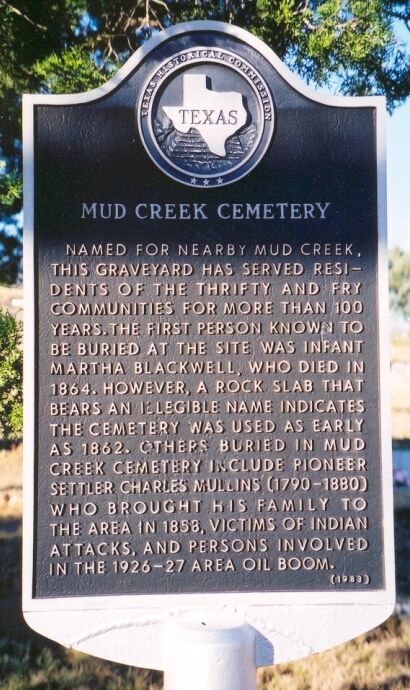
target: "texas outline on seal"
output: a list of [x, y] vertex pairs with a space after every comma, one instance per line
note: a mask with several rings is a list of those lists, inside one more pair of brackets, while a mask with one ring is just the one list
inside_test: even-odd
[[263, 78], [251, 64], [238, 55], [227, 51], [216, 51], [206, 48], [180, 51], [156, 68], [145, 83], [137, 107], [137, 123], [142, 142], [151, 159], [163, 172], [176, 181], [195, 187], [206, 187], [221, 186], [232, 183], [248, 174], [259, 162], [265, 153], [272, 137], [274, 126], [274, 114], [273, 99]]
[[191, 75], [185, 74], [183, 78], [183, 101], [181, 106], [164, 106], [163, 110], [178, 131], [184, 133], [188, 133], [191, 127], [196, 129], [204, 140], [211, 152], [222, 157], [226, 156], [226, 142], [228, 138], [237, 132], [245, 125], [248, 115], [243, 103], [243, 97], [240, 93], [231, 91], [213, 91], [207, 84], [207, 78], [206, 74]]

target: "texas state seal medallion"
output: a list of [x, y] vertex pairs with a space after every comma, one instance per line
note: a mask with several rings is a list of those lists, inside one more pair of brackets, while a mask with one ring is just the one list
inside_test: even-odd
[[248, 174], [259, 162], [268, 148], [274, 129], [274, 105], [268, 86], [256, 69], [240, 56], [224, 50], [201, 47], [178, 52], [164, 62], [150, 75], [143, 88], [137, 107], [137, 118], [140, 135], [147, 152], [157, 166], [171, 178], [189, 186], [207, 188], [222, 186], [232, 183]]

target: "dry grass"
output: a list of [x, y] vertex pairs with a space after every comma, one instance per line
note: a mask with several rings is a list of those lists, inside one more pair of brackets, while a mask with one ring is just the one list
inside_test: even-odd
[[392, 339], [391, 346], [391, 388], [390, 395], [391, 399], [392, 421], [392, 433], [394, 439], [410, 439], [410, 340], [408, 336], [397, 340]]
[[34, 642], [19, 642], [8, 640], [0, 641], [0, 690], [159, 690], [162, 686], [162, 674], [115, 664], [69, 651], [55, 648], [48, 642], [41, 644], [41, 637]]
[[23, 316], [23, 291], [22, 286], [15, 286], [11, 287], [2, 285], [0, 285], [0, 307], [4, 309], [17, 316], [17, 318], [22, 320]]
[[408, 690], [410, 686], [410, 620], [400, 619], [396, 616], [389, 619], [386, 623], [375, 630], [348, 643], [321, 654], [289, 664], [259, 670], [258, 675], [258, 690]]
[[22, 444], [18, 444], [8, 449], [0, 449], [0, 517], [20, 517], [22, 510], [22, 475], [23, 453], [23, 448]]

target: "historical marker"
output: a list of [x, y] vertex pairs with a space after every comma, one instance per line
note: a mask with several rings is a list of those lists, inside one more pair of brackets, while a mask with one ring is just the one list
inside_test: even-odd
[[86, 94], [67, 96], [29, 96], [25, 98], [26, 338], [26, 419], [25, 610], [28, 623], [45, 634], [86, 651], [133, 664], [162, 667], [161, 650], [152, 642], [161, 633], [164, 619], [184, 611], [199, 619], [205, 609], [223, 616], [234, 608], [258, 633], [258, 665], [293, 658], [339, 643], [381, 622], [390, 612], [394, 597], [388, 413], [386, 398], [386, 286], [383, 98], [323, 98], [301, 84], [263, 43], [241, 30], [219, 23], [199, 22], [172, 28], [145, 45], [106, 86]]

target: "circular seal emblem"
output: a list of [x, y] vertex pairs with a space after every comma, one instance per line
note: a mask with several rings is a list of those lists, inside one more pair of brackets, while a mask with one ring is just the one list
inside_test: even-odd
[[274, 128], [274, 109], [272, 97], [264, 80], [258, 71], [242, 57], [222, 49], [201, 47], [182, 51], [175, 54], [153, 71], [143, 88], [137, 107], [137, 119], [140, 135], [147, 152], [157, 166], [171, 178], [192, 187], [209, 188], [230, 184], [248, 174], [258, 163], [264, 155], [271, 140]]

